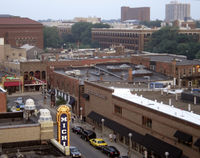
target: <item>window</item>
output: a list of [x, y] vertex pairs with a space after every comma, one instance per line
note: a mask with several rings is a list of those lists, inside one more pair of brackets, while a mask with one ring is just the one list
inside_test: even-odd
[[143, 116], [142, 117], [142, 125], [146, 126], [147, 127], [152, 128], [152, 120], [150, 118]]
[[114, 113], [117, 114], [122, 115], [122, 108], [116, 105], [114, 107]]

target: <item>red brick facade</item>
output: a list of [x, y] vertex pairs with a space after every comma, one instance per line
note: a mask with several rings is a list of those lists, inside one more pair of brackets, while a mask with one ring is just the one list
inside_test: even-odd
[[19, 47], [25, 44], [33, 45], [38, 47], [39, 48], [43, 49], [43, 25], [38, 22], [32, 20], [27, 18], [11, 17], [9, 18], [0, 18], [0, 38], [3, 37], [5, 42], [5, 44], [10, 44], [10, 45], [15, 47]]
[[0, 92], [0, 112], [6, 112], [7, 111], [7, 107], [6, 109], [7, 105], [7, 99], [6, 92]]
[[125, 7], [121, 7], [121, 21], [130, 20], [148, 21], [150, 21], [150, 7], [133, 8]]

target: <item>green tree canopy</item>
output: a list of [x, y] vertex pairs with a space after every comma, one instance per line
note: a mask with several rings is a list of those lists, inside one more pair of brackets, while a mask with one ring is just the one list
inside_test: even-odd
[[99, 45], [97, 42], [93, 41], [92, 40], [91, 29], [94, 28], [107, 28], [111, 27], [107, 24], [100, 23], [94, 24], [86, 22], [78, 22], [73, 25], [71, 29], [71, 33], [66, 33], [61, 35], [61, 38], [59, 35], [56, 27], [44, 27], [44, 47], [60, 48], [60, 47], [64, 46], [72, 48], [76, 47], [78, 43], [81, 45], [78, 45], [82, 48], [89, 47], [98, 47]]
[[178, 33], [178, 29], [174, 27], [171, 27], [167, 26], [153, 33], [150, 40], [145, 46], [145, 50], [148, 51], [158, 53], [167, 53], [183, 55], [187, 56], [188, 59], [193, 59], [195, 58], [197, 53], [200, 49], [200, 44], [197, 39], [196, 36], [188, 35], [184, 34], [180, 34]]
[[156, 27], [160, 27], [161, 26], [161, 22], [163, 21], [160, 20], [157, 20], [153, 21], [141, 21], [140, 24], [143, 25], [144, 25], [150, 28]]
[[45, 47], [59, 48], [61, 43], [61, 39], [58, 33], [58, 31], [56, 27], [44, 27], [43, 31], [44, 37], [44, 47], [47, 48]]

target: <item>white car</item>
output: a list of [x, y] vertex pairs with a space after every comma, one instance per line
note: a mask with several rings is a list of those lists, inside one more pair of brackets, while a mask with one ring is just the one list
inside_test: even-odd
[[18, 97], [15, 102], [19, 104], [22, 104], [23, 102], [23, 98], [22, 97]]

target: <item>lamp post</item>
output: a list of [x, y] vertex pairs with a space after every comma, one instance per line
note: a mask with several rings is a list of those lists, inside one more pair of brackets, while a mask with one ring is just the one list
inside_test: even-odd
[[128, 158], [131, 158], [131, 151], [132, 141], [131, 137], [132, 139], [132, 133], [130, 133], [128, 134], [129, 138], [129, 147], [128, 154]]
[[168, 158], [169, 154], [169, 152], [165, 152], [165, 154], [166, 158]]
[[83, 108], [81, 106], [80, 109], [80, 119], [82, 123], [82, 112]]
[[106, 121], [102, 118], [101, 120], [102, 124], [102, 135], [103, 137], [104, 129], [104, 121]]

